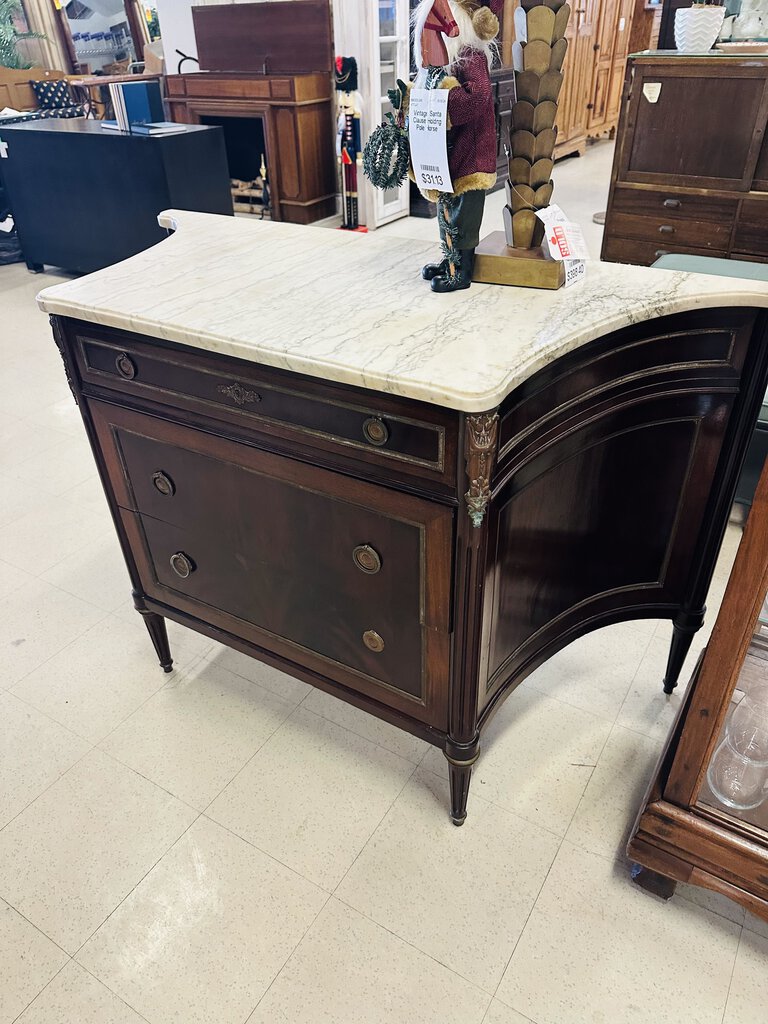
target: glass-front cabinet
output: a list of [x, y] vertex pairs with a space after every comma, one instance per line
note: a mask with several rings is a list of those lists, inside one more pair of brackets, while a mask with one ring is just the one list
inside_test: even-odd
[[[359, 101], [361, 113], [361, 133], [364, 142], [391, 109], [387, 94], [399, 79], [407, 82], [410, 77], [410, 53], [409, 0], [333, 0], [334, 32], [338, 53], [356, 58], [359, 69]], [[409, 211], [409, 188], [407, 180], [401, 187], [383, 192], [372, 187], [360, 171], [359, 182], [362, 221], [371, 229], [407, 215]]]
[[747, 652], [731, 692], [725, 721], [720, 733], [698, 796], [698, 802], [702, 809], [727, 818], [732, 818], [768, 837], [768, 599], [763, 594], [763, 602]]
[[726, 894], [768, 921], [768, 462], [765, 462], [712, 637], [695, 670], [689, 690], [627, 849], [636, 866], [635, 881], [662, 895], [671, 895], [676, 881], [685, 881]]

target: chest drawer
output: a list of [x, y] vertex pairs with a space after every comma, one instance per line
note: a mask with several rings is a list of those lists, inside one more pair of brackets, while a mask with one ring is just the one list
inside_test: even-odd
[[653, 241], [645, 241], [611, 234], [605, 236], [602, 249], [601, 259], [608, 262], [624, 263], [638, 265], [651, 266], [659, 257], [672, 253], [709, 256], [727, 256], [727, 250], [714, 250], [682, 245], [676, 239]]
[[744, 200], [736, 231], [734, 245], [735, 251], [742, 251], [763, 257], [768, 256], [768, 201]]
[[77, 330], [74, 349], [83, 382], [231, 423], [241, 430], [255, 430], [275, 436], [285, 436], [312, 449], [321, 449], [343, 460], [350, 459], [436, 483], [451, 484], [455, 473], [456, 428], [448, 415], [419, 403], [407, 403], [371, 393], [371, 403], [364, 405], [352, 390], [290, 375], [290, 382], [280, 371], [235, 359], [193, 352], [180, 346], [169, 347], [131, 337]]
[[618, 186], [614, 192], [611, 204], [611, 215], [620, 213], [654, 217], [666, 223], [674, 222], [678, 220], [703, 221], [731, 225], [737, 212], [738, 200], [734, 200], [653, 190], [630, 188]]
[[448, 648], [452, 510], [445, 507], [136, 412], [89, 401], [113, 489], [147, 595], [220, 626], [235, 635], [283, 654], [298, 664], [341, 677], [346, 684], [434, 725], [440, 725], [445, 703], [437, 698], [448, 677]]
[[618, 213], [612, 213], [610, 219], [610, 232], [626, 237], [658, 242], [661, 248], [667, 243], [723, 251], [728, 248], [732, 227], [731, 223], [719, 223], [667, 217], [662, 215], [652, 216]]

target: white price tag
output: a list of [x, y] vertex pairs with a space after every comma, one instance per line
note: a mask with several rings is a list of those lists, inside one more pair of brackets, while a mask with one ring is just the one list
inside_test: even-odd
[[0, 138], [0, 158], [4, 158], [4, 159], [8, 158], [8, 144]]
[[565, 280], [564, 287], [568, 287], [584, 279], [586, 275], [586, 262], [582, 260], [564, 260], [565, 274]]
[[448, 100], [449, 89], [412, 89], [410, 96], [408, 123], [409, 142], [413, 168], [417, 186], [422, 190], [435, 189], [447, 193], [453, 193], [453, 185], [448, 163], [447, 142]]
[[648, 102], [655, 104], [659, 99], [662, 88], [662, 83], [658, 82], [646, 82], [643, 86], [643, 95]]
[[564, 213], [555, 203], [536, 213], [545, 226], [545, 238], [550, 254], [553, 259], [565, 261], [574, 260], [583, 261], [589, 259], [589, 254], [581, 228], [576, 224], [568, 220]]

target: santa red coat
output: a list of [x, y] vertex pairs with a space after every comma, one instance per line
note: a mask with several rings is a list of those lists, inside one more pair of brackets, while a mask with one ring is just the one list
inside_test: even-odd
[[[489, 191], [497, 181], [497, 131], [495, 107], [488, 60], [485, 52], [464, 46], [450, 69], [454, 73], [444, 77], [437, 88], [450, 89], [448, 104], [448, 160], [455, 195], [476, 190]], [[481, 0], [476, 6], [485, 6], [498, 16], [505, 0]], [[431, 201], [437, 201], [441, 192], [427, 189], [423, 194]], [[407, 99], [403, 109], [407, 111]]]
[[448, 113], [450, 128], [448, 133], [449, 163], [455, 195], [474, 190], [490, 190], [496, 182], [497, 154], [497, 133], [495, 109], [488, 63], [484, 53], [469, 48], [460, 51], [458, 63], [454, 66], [455, 78], [445, 79], [441, 86], [449, 88]]

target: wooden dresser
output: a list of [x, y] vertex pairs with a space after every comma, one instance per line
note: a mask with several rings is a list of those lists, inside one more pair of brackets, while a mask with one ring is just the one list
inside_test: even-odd
[[723, 57], [690, 57], [657, 52], [629, 58], [602, 250], [603, 260], [648, 265], [665, 253], [682, 253], [764, 261], [768, 260], [768, 58]]
[[164, 621], [168, 617], [290, 673], [442, 748], [449, 763], [454, 823], [464, 822], [471, 770], [480, 752], [480, 733], [500, 704], [525, 677], [566, 644], [594, 628], [635, 617], [671, 617], [675, 627], [665, 686], [672, 689], [693, 636], [703, 621], [705, 599], [740, 469], [768, 378], [768, 298], [759, 284], [593, 264], [585, 283], [556, 293], [477, 286], [447, 300], [426, 290], [419, 271], [432, 246], [405, 239], [315, 231], [284, 224], [174, 212], [161, 218], [175, 233], [152, 250], [94, 276], [52, 287], [41, 295], [90, 439], [132, 580], [135, 600], [165, 670], [172, 668]]

